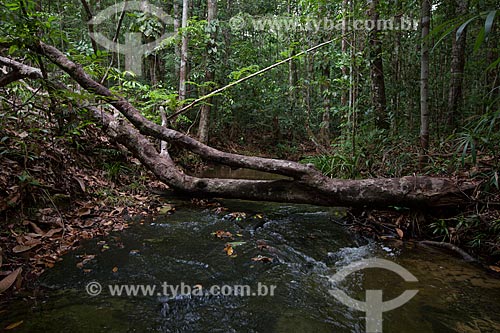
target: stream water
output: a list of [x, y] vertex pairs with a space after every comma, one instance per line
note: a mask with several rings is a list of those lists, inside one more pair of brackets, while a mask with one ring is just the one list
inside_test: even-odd
[[[500, 281], [472, 265], [437, 250], [397, 242], [379, 243], [356, 237], [331, 220], [340, 218], [342, 212], [336, 209], [297, 205], [274, 204], [227, 200], [223, 204], [232, 212], [245, 212], [248, 216], [238, 221], [210, 210], [180, 204], [174, 214], [131, 224], [131, 228], [101, 240], [88, 241], [41, 277], [40, 283], [42, 291], [36, 299], [28, 298], [15, 301], [0, 311], [0, 329], [14, 322], [24, 321], [14, 332], [296, 332], [365, 332], [365, 313], [349, 308], [330, 295], [331, 284], [328, 278], [347, 265], [365, 258], [384, 258], [399, 264], [417, 277], [418, 282], [406, 282], [396, 274], [382, 269], [368, 269], [349, 275], [339, 287], [353, 298], [364, 301], [366, 289], [382, 289], [384, 301], [392, 299], [408, 289], [419, 289], [418, 294], [403, 306], [383, 314], [383, 332], [500, 332]], [[274, 295], [246, 297], [213, 295], [199, 296], [162, 296], [157, 292], [165, 282], [173, 286], [181, 284], [198, 287], [248, 285], [256, 292], [258, 285], [275, 286]], [[157, 286], [154, 295], [112, 296], [107, 285], [133, 285]], [[90, 281], [99, 282], [103, 289], [99, 296], [90, 296], [85, 289]], [[76, 267], [84, 255], [97, 255], [83, 269]], [[213, 234], [218, 230], [230, 231], [234, 239], [220, 239]], [[232, 258], [224, 250], [225, 242], [236, 242]], [[272, 258], [272, 262], [254, 261], [259, 255]]]

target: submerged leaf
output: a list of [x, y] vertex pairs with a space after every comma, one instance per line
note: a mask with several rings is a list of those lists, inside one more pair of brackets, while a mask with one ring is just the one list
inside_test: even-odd
[[257, 261], [261, 262], [268, 263], [273, 261], [273, 258], [268, 257], [259, 255], [256, 257], [250, 259], [253, 261]]
[[211, 234], [215, 235], [218, 238], [231, 238], [233, 235], [228, 231], [218, 230], [215, 232]]
[[230, 242], [225, 245], [231, 245], [229, 246], [235, 247], [240, 246], [246, 244], [246, 242]]
[[228, 256], [232, 256], [234, 252], [234, 250], [232, 246], [228, 243], [225, 247], [224, 250]]
[[16, 322], [9, 325], [4, 329], [6, 330], [10, 330], [16, 328], [22, 324], [23, 324], [24, 321], [22, 320], [17, 322]]
[[165, 205], [158, 210], [159, 214], [164, 214], [173, 213], [175, 211], [175, 207], [169, 204], [167, 204]]

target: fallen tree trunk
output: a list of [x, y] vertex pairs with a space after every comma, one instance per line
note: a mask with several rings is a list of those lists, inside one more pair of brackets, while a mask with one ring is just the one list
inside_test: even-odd
[[88, 107], [106, 128], [111, 137], [126, 147], [147, 167], [162, 181], [177, 190], [195, 196], [233, 198], [256, 200], [299, 203], [332, 206], [382, 206], [393, 205], [416, 206], [432, 206], [455, 205], [463, 201], [465, 196], [459, 192], [459, 187], [448, 180], [428, 177], [407, 177], [390, 179], [338, 180], [325, 177], [323, 183], [316, 187], [314, 182], [310, 183], [304, 180], [272, 180], [216, 179], [195, 177], [184, 174], [179, 170], [168, 154], [160, 155], [150, 140], [126, 122], [118, 122], [109, 114], [92, 107]]
[[[458, 184], [450, 179], [418, 176], [384, 179], [346, 180], [332, 179], [323, 175], [311, 165], [305, 165], [290, 161], [263, 158], [226, 153], [205, 145], [177, 131], [163, 127], [148, 120], [129, 102], [92, 79], [81, 67], [70, 60], [58, 49], [40, 42], [34, 49], [58, 66], [67, 73], [86, 90], [99, 96], [121, 113], [128, 121], [115, 119], [110, 113], [88, 106], [97, 121], [103, 125], [109, 135], [123, 145], [161, 180], [175, 190], [197, 197], [215, 197], [311, 204], [330, 206], [355, 206], [386, 207], [391, 205], [415, 207], [454, 206], [470, 201], [465, 192], [475, 187], [471, 183]], [[194, 177], [184, 174], [175, 164], [167, 153], [161, 155], [150, 141], [148, 135], [185, 148], [207, 160], [235, 167], [243, 167], [287, 176], [293, 179], [273, 180], [218, 179]], [[15, 69], [15, 63], [10, 65]]]

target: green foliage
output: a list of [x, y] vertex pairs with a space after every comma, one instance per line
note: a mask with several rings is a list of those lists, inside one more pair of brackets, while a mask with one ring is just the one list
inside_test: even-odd
[[441, 219], [429, 224], [429, 228], [432, 230], [432, 234], [436, 236], [442, 237], [442, 241], [445, 241], [447, 237], [448, 238], [450, 237], [450, 233], [449, 228], [446, 221], [442, 219]]
[[321, 171], [327, 175], [334, 178], [345, 178], [349, 179], [373, 177], [377, 175], [383, 175], [387, 177], [400, 177], [415, 169], [416, 153], [411, 150], [411, 143], [406, 141], [403, 137], [392, 136], [388, 136], [385, 130], [370, 129], [369, 127], [364, 127], [354, 140], [350, 137], [344, 137], [337, 143], [333, 143], [330, 150], [332, 154], [323, 154], [306, 158], [301, 161], [303, 163], [312, 163]]
[[487, 160], [489, 164], [492, 168], [487, 172], [480, 172], [473, 175], [479, 178], [486, 179], [486, 188], [494, 187], [499, 189], [498, 175], [500, 168], [500, 153], [498, 146], [500, 139], [500, 109], [493, 112], [489, 112], [471, 121], [467, 127], [456, 135], [457, 145], [457, 153], [460, 154], [462, 166], [465, 166], [468, 160], [475, 166], [478, 164], [478, 154], [480, 154], [483, 160]]
[[103, 165], [103, 169], [110, 180], [115, 181], [119, 180], [119, 178], [122, 174], [126, 174], [132, 170], [122, 163], [117, 161], [113, 162], [105, 162]]

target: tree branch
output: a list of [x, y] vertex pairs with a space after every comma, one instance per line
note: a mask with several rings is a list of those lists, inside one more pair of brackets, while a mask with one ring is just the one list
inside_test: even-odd
[[[469, 201], [463, 191], [473, 189], [475, 184], [469, 183], [458, 184], [449, 179], [428, 177], [408, 177], [385, 179], [343, 180], [326, 178], [314, 168], [290, 161], [267, 159], [224, 153], [202, 144], [176, 131], [164, 128], [148, 121], [126, 100], [114, 94], [88, 76], [79, 65], [74, 63], [58, 50], [41, 42], [36, 49], [65, 71], [85, 89], [101, 96], [126, 117], [132, 124], [124, 120], [119, 122], [108, 113], [91, 107], [86, 107], [93, 112], [96, 119], [105, 125], [109, 135], [122, 144], [163, 182], [175, 189], [193, 196], [203, 196], [298, 203], [333, 206], [360, 206], [385, 207], [392, 205], [423, 208], [438, 206], [455, 206]], [[167, 154], [161, 155], [145, 135], [155, 137], [183, 145], [191, 151], [195, 151], [209, 159], [229, 165], [239, 166], [291, 176], [296, 179], [273, 180], [217, 179], [192, 177], [181, 172]]]

